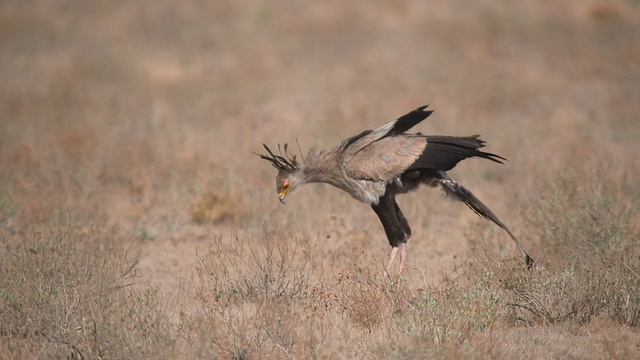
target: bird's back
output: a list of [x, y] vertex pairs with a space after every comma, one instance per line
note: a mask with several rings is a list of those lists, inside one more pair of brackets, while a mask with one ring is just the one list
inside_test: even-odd
[[402, 134], [416, 125], [431, 115], [433, 111], [424, 109], [429, 105], [425, 105], [418, 108], [374, 130], [366, 130], [359, 134], [343, 141], [341, 145], [343, 159], [347, 160], [355, 155], [369, 145], [377, 141]]
[[388, 123], [374, 130], [368, 130], [346, 140], [341, 144], [342, 154], [339, 162], [347, 175], [355, 179], [373, 181], [389, 181], [411, 170], [424, 170], [447, 171], [453, 168], [459, 162], [470, 157], [482, 157], [499, 163], [505, 159], [494, 154], [479, 151], [485, 145], [478, 135], [470, 136], [440, 136], [416, 134], [407, 134], [406, 131], [427, 118], [432, 112], [423, 106], [402, 116], [396, 120]]

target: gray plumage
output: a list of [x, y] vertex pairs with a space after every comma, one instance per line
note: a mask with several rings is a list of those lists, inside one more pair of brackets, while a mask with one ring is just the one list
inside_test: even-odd
[[411, 235], [411, 230], [395, 199], [396, 195], [412, 191], [422, 184], [441, 187], [446, 194], [463, 202], [478, 215], [491, 221], [506, 231], [519, 248], [528, 267], [533, 267], [533, 260], [502, 221], [485, 205], [468, 190], [452, 180], [446, 173], [462, 160], [472, 157], [484, 158], [500, 164], [506, 159], [498, 155], [478, 150], [486, 144], [477, 135], [464, 137], [452, 136], [436, 136], [405, 133], [433, 113], [422, 106], [393, 121], [373, 130], [367, 130], [342, 142], [334, 147], [323, 151], [311, 150], [301, 163], [288, 152], [287, 144], [278, 156], [263, 144], [267, 154], [256, 154], [268, 161], [279, 170], [276, 179], [276, 190], [279, 194], [280, 201], [284, 204], [288, 194], [302, 184], [317, 182], [327, 183], [343, 190], [357, 200], [370, 204], [382, 223], [392, 249], [387, 272], [399, 247], [401, 248], [401, 259], [398, 273], [402, 272], [406, 251], [406, 244]]

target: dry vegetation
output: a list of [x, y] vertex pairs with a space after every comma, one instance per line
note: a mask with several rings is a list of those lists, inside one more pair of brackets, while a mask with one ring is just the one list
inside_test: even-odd
[[[142, 359], [175, 358], [640, 358], [640, 166], [637, 159], [640, 154], [640, 6], [637, 1], [501, 1], [396, 2], [194, 1], [154, 1], [152, 6], [137, 1], [3, 1], [0, 10], [0, 358]], [[263, 143], [300, 142], [303, 148], [329, 146], [351, 134], [381, 124], [425, 102], [437, 111], [419, 130], [426, 133], [482, 134], [492, 151], [511, 159], [505, 166], [471, 159], [452, 172], [511, 226], [538, 261], [536, 269], [527, 272], [505, 234], [429, 188], [400, 200], [415, 233], [409, 245], [409, 268], [397, 282], [381, 276], [388, 246], [379, 222], [368, 207], [325, 185], [312, 185], [296, 193], [281, 207], [273, 190], [273, 168], [253, 155]]]

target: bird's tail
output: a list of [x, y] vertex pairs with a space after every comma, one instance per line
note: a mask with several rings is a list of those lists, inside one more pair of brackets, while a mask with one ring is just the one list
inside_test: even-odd
[[529, 269], [533, 268], [534, 263], [533, 259], [519, 242], [515, 236], [506, 226], [499, 217], [498, 217], [483, 203], [472, 193], [461, 185], [452, 180], [446, 173], [440, 171], [436, 179], [447, 195], [455, 198], [463, 202], [478, 215], [493, 222], [506, 231], [519, 248], [524, 258], [526, 264]]

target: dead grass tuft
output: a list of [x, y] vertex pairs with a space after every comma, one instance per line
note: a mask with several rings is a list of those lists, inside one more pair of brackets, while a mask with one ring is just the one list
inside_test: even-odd
[[479, 277], [470, 279], [468, 286], [458, 282], [449, 283], [445, 282], [438, 287], [427, 287], [411, 298], [409, 302], [408, 322], [406, 330], [421, 343], [428, 343], [433, 350], [445, 345], [461, 345], [467, 343], [484, 330], [491, 327], [498, 318], [497, 309], [500, 299], [495, 289], [491, 288], [488, 278]]
[[316, 352], [325, 335], [321, 323], [329, 308], [330, 296], [322, 284], [311, 280], [312, 266], [310, 260], [316, 256], [317, 248], [303, 236], [290, 238], [281, 233], [265, 229], [257, 233], [244, 233], [232, 232], [228, 238], [218, 235], [205, 252], [199, 255], [199, 284], [195, 292], [200, 304], [200, 311], [187, 317], [186, 322], [199, 324], [190, 330], [197, 334], [206, 354], [240, 359], [271, 354], [277, 357], [292, 357], [297, 353]]
[[242, 215], [241, 212], [242, 206], [238, 206], [237, 202], [239, 201], [237, 196], [234, 197], [230, 194], [212, 190], [206, 190], [197, 197], [191, 208], [191, 218], [193, 222], [200, 225], [207, 224], [217, 224], [224, 221], [236, 219]]
[[307, 251], [303, 252], [301, 244], [308, 244], [309, 241], [299, 237], [288, 237], [281, 233], [263, 228], [259, 234], [233, 232], [227, 240], [218, 234], [210, 245], [208, 251], [199, 256], [200, 266], [200, 277], [203, 284], [203, 291], [213, 291], [212, 298], [219, 300], [239, 297], [251, 299], [270, 298], [299, 298], [309, 281], [308, 276], [311, 259], [313, 255]]
[[371, 271], [378, 268], [371, 264], [356, 264], [353, 268], [338, 274], [337, 279], [337, 285], [340, 290], [337, 300], [341, 310], [354, 325], [371, 332], [383, 323], [383, 321], [391, 317], [397, 305], [397, 294], [393, 290], [393, 284], [379, 273], [374, 273]]
[[608, 3], [597, 3], [590, 6], [587, 11], [587, 16], [592, 20], [598, 22], [616, 22], [624, 20], [623, 10], [618, 6]]

